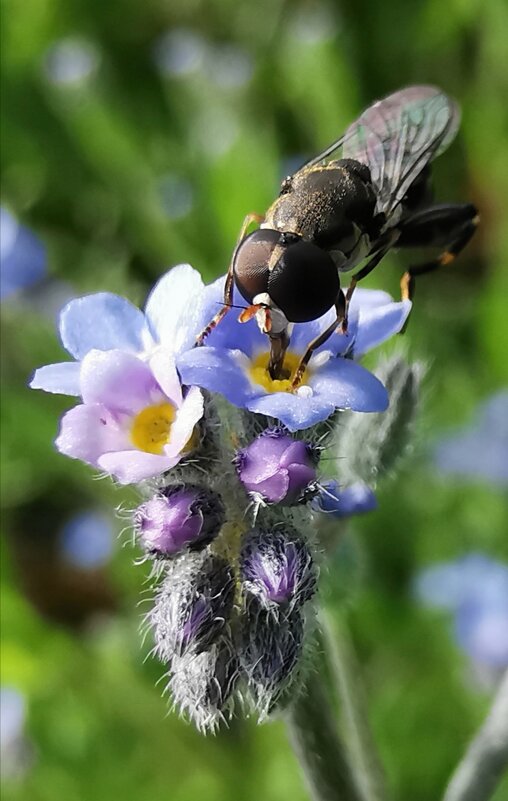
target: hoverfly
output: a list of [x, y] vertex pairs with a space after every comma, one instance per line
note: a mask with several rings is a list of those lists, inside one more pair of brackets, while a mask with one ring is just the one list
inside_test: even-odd
[[[471, 239], [478, 222], [478, 212], [473, 204], [433, 204], [430, 186], [430, 162], [444, 151], [456, 135], [461, 114], [456, 103], [437, 88], [430, 86], [412, 86], [394, 93], [368, 107], [340, 138], [282, 182], [279, 195], [263, 217], [255, 214], [246, 216], [227, 274], [224, 291], [224, 305], [196, 340], [199, 346], [232, 307], [234, 283], [249, 306], [240, 313], [239, 321], [245, 322], [255, 317], [262, 332], [268, 335], [270, 343], [269, 373], [272, 379], [289, 377], [284, 369], [284, 357], [290, 342], [291, 324], [316, 320], [334, 306], [337, 318], [307, 348], [292, 379], [292, 390], [299, 386], [312, 353], [338, 329], [346, 333], [349, 303], [357, 283], [370, 273], [392, 247], [432, 246], [442, 250], [436, 258], [408, 268], [401, 279], [401, 295], [404, 300], [412, 297], [416, 277], [450, 263]], [[353, 276], [346, 292], [340, 287], [340, 274], [352, 270], [363, 262], [363, 266]], [[259, 222], [259, 228], [246, 235], [252, 222]]]

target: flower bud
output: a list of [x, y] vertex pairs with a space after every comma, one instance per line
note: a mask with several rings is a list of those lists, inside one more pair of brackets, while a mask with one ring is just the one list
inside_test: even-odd
[[238, 475], [247, 492], [259, 494], [265, 502], [291, 504], [305, 501], [312, 489], [316, 478], [316, 449], [306, 442], [294, 439], [280, 429], [267, 429], [244, 449], [237, 452], [236, 463]]
[[231, 641], [225, 637], [221, 637], [209, 650], [198, 654], [189, 653], [173, 659], [169, 686], [175, 704], [183, 715], [187, 716], [201, 732], [214, 731], [227, 714], [239, 674], [239, 663]]
[[221, 497], [207, 489], [191, 485], [180, 485], [169, 489], [162, 495], [157, 495], [139, 507], [135, 514], [136, 526], [140, 542], [149, 554], [159, 557], [171, 557], [185, 549], [198, 550], [210, 543], [217, 535], [224, 521], [224, 508]]
[[232, 610], [234, 598], [234, 578], [230, 565], [221, 557], [198, 554], [183, 554], [172, 566], [168, 572], [157, 597], [151, 617], [151, 622], [155, 632], [156, 649], [162, 661], [169, 663], [174, 656], [181, 656], [189, 651], [199, 653], [205, 650], [216, 641], [228, 622]]
[[262, 718], [271, 712], [281, 695], [296, 678], [298, 662], [303, 649], [304, 633], [303, 619], [299, 611], [295, 610], [280, 618], [263, 608], [256, 599], [252, 599], [244, 612], [240, 650], [240, 664], [247, 677], [249, 690], [255, 707]]
[[311, 598], [316, 589], [317, 573], [309, 547], [299, 534], [288, 526], [270, 532], [254, 529], [246, 535], [241, 554], [240, 569], [242, 585], [248, 599], [254, 595], [265, 609], [279, 605], [288, 605], [302, 604]]

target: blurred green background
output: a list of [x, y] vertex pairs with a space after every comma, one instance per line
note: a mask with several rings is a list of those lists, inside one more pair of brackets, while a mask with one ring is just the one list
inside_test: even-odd
[[[160, 682], [162, 669], [147, 656], [151, 643], [139, 644], [145, 569], [132, 567], [135, 554], [112, 511], [135, 506], [134, 493], [94, 479], [92, 471], [52, 450], [58, 417], [71, 401], [28, 391], [25, 384], [35, 367], [65, 358], [54, 329], [55, 309], [68, 297], [100, 290], [115, 291], [141, 304], [150, 286], [167, 267], [188, 260], [209, 280], [225, 270], [243, 216], [268, 207], [284, 174], [333, 140], [371, 100], [415, 81], [436, 83], [461, 101], [464, 120], [458, 139], [434, 167], [438, 199], [476, 202], [482, 213], [481, 229], [458, 263], [419, 282], [417, 302], [405, 341], [410, 356], [429, 365], [419, 435], [400, 475], [379, 489], [380, 511], [354, 522], [366, 575], [347, 612], [363, 669], [374, 731], [396, 800], [434, 801], [488, 706], [490, 696], [453, 640], [449, 618], [418, 608], [411, 593], [411, 581], [420, 567], [476, 549], [505, 559], [508, 522], [506, 495], [478, 479], [466, 483], [441, 477], [428, 459], [428, 445], [443, 433], [469, 422], [479, 402], [507, 383], [508, 228], [504, 211], [508, 194], [506, 37], [508, 8], [502, 0], [414, 0], [320, 2], [164, 0], [4, 0], [2, 7], [2, 203], [41, 238], [47, 249], [49, 278], [2, 303], [3, 394], [2, 413], [2, 685], [20, 692], [25, 708], [24, 740], [4, 778], [4, 801], [75, 801], [148, 798], [152, 801], [304, 801], [306, 795], [281, 722], [263, 726], [240, 720], [216, 737], [204, 739], [168, 711]], [[114, 528], [113, 553], [88, 566], [61, 551], [65, 527], [76, 514], [91, 510], [106, 516]], [[393, 254], [367, 282], [396, 294], [405, 260]]]

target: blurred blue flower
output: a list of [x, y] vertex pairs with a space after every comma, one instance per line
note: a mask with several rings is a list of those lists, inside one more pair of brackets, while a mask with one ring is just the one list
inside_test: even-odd
[[435, 448], [433, 456], [435, 464], [442, 473], [474, 479], [482, 479], [499, 486], [508, 485], [508, 390], [503, 390], [493, 396], [481, 406], [472, 425], [457, 435], [441, 440]]
[[347, 487], [341, 487], [337, 481], [332, 480], [322, 485], [321, 493], [311, 503], [314, 510], [330, 515], [335, 518], [344, 518], [372, 511], [377, 508], [377, 501], [374, 493], [364, 482], [357, 482]]
[[25, 737], [24, 731], [26, 720], [26, 703], [24, 695], [18, 690], [9, 686], [2, 686], [0, 690], [0, 774], [2, 778], [9, 778], [20, 777], [26, 770], [29, 765], [31, 756], [29, 744]]
[[154, 62], [162, 75], [175, 78], [187, 77], [201, 69], [204, 63], [207, 50], [207, 44], [204, 38], [199, 34], [190, 29], [178, 28], [169, 31], [164, 34], [155, 42], [152, 53]]
[[100, 54], [94, 43], [81, 38], [68, 37], [55, 42], [45, 55], [44, 66], [45, 75], [50, 82], [59, 86], [79, 86], [96, 72], [100, 61]]
[[[376, 377], [347, 356], [359, 356], [387, 339], [402, 328], [411, 306], [409, 302], [395, 303], [386, 292], [356, 289], [350, 309], [348, 335], [335, 334], [313, 355], [301, 386], [293, 393], [289, 392], [289, 381], [269, 381], [266, 366], [268, 362], [267, 338], [254, 323], [242, 325], [231, 312], [208, 337], [206, 346], [183, 353], [177, 361], [184, 385], [196, 385], [222, 394], [234, 405], [278, 419], [291, 431], [304, 429], [328, 418], [335, 409], [349, 409], [366, 412], [382, 412], [388, 407], [388, 396], [384, 387]], [[285, 363], [295, 369], [309, 342], [332, 322], [335, 311], [331, 310], [318, 320], [295, 325]], [[204, 304], [211, 319], [222, 301], [224, 281], [223, 277], [204, 289]], [[234, 303], [242, 301], [236, 297]]]
[[17, 292], [27, 288], [38, 282], [46, 275], [46, 252], [44, 246], [34, 234], [19, 223], [13, 215], [5, 208], [0, 208], [0, 298], [3, 300]]
[[161, 348], [172, 354], [193, 346], [196, 334], [207, 321], [200, 300], [203, 287], [201, 276], [188, 265], [183, 264], [171, 269], [158, 281], [148, 298], [144, 313], [123, 297], [107, 292], [98, 293], [71, 300], [61, 311], [59, 326], [62, 345], [77, 361], [47, 365], [37, 369], [30, 384], [31, 388], [54, 393], [79, 396], [81, 392], [79, 378], [81, 360], [92, 350], [100, 351], [119, 350], [146, 359], [157, 350]]
[[94, 569], [106, 564], [112, 556], [114, 545], [114, 531], [111, 519], [107, 515], [95, 510], [89, 510], [75, 515], [65, 523], [60, 534], [60, 545], [61, 553], [67, 563], [82, 569]]
[[415, 592], [418, 599], [426, 605], [447, 610], [453, 613], [455, 634], [458, 644], [475, 662], [496, 668], [508, 667], [508, 565], [496, 561], [481, 553], [472, 553], [457, 560], [439, 564], [422, 571], [415, 580]]

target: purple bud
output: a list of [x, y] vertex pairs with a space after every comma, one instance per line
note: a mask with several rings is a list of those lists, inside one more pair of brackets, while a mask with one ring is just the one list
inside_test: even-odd
[[374, 493], [364, 482], [357, 482], [347, 487], [341, 488], [336, 481], [332, 480], [324, 485], [320, 493], [312, 500], [312, 508], [336, 518], [344, 518], [372, 511], [377, 508], [377, 501]]
[[279, 429], [267, 429], [245, 448], [237, 453], [236, 462], [237, 470], [240, 480], [248, 492], [259, 494], [266, 502], [291, 504], [304, 501], [316, 478], [316, 451], [310, 444], [293, 438]]
[[297, 667], [303, 649], [304, 635], [304, 627], [302, 615], [295, 610], [280, 618], [260, 606], [256, 600], [252, 600], [246, 610], [243, 621], [240, 649], [240, 664], [247, 677], [248, 685], [255, 706], [263, 717], [270, 712], [282, 694], [294, 680], [297, 674]]
[[155, 606], [151, 614], [151, 622], [154, 629], [157, 651], [162, 660], [168, 664], [175, 656], [181, 656], [189, 651], [199, 653], [205, 650], [218, 639], [229, 619], [233, 608], [235, 584], [231, 568], [225, 560], [216, 556], [205, 556], [201, 554], [183, 554], [171, 567], [156, 599]]
[[265, 608], [270, 608], [274, 605], [302, 604], [313, 596], [316, 589], [317, 575], [310, 549], [304, 540], [292, 528], [286, 527], [272, 531], [266, 531], [254, 529], [247, 535], [242, 549], [240, 568], [243, 590], [250, 596], [255, 596]]
[[138, 536], [145, 550], [150, 554], [160, 557], [168, 557], [173, 556], [186, 548], [197, 550], [210, 543], [217, 535], [224, 521], [224, 507], [219, 496], [206, 489], [190, 485], [182, 485], [166, 490], [166, 494], [155, 496], [137, 509], [135, 519]]

